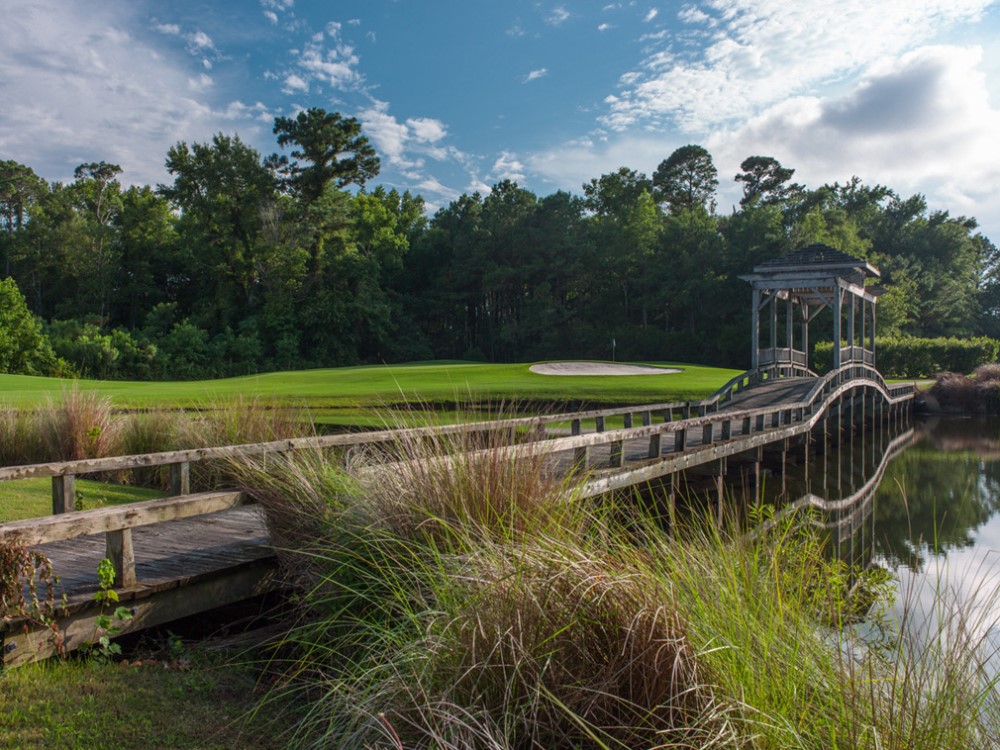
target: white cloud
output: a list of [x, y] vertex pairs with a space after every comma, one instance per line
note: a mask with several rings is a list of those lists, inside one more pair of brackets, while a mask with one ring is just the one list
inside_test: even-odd
[[601, 175], [612, 172], [623, 166], [651, 175], [656, 166], [676, 148], [684, 144], [669, 137], [635, 136], [621, 136], [595, 144], [589, 139], [584, 139], [523, 156], [527, 174], [539, 177], [553, 188], [579, 192], [582, 184]]
[[185, 37], [192, 49], [197, 51], [208, 50], [214, 50], [215, 46], [211, 38], [205, 33], [201, 31], [197, 31], [190, 34]]
[[205, 91], [213, 85], [213, 79], [206, 74], [202, 73], [196, 78], [190, 78], [188, 82], [189, 87], [192, 91], [201, 92]]
[[526, 33], [519, 21], [505, 31], [506, 34], [513, 37], [523, 37]]
[[601, 32], [614, 28], [612, 24], [608, 23], [602, 23], [598, 25], [597, 29]]
[[658, 10], [654, 8], [649, 10], [642, 21], [646, 24], [656, 18], [658, 14]]
[[1000, 238], [1000, 152], [994, 147], [1000, 127], [1000, 111], [991, 106], [986, 81], [981, 69], [981, 49], [937, 46], [918, 49], [894, 61], [881, 61], [873, 66], [853, 89], [837, 98], [797, 97], [775, 105], [739, 127], [714, 133], [706, 142], [722, 174], [736, 173], [740, 160], [752, 154], [766, 154], [797, 170], [794, 179], [812, 186], [847, 179], [856, 174], [866, 182], [886, 184], [901, 194], [924, 192], [932, 206], [960, 214], [975, 215], [992, 236]]
[[126, 3], [91, 4], [61, 3], [49, 5], [30, 3], [5, 16], [5, 41], [0, 47], [0, 101], [0, 152], [28, 165], [47, 179], [72, 179], [73, 168], [83, 162], [103, 160], [122, 165], [124, 182], [144, 184], [170, 181], [163, 164], [167, 150], [179, 141], [205, 141], [221, 129], [239, 132], [247, 142], [273, 143], [269, 128], [260, 121], [265, 111], [256, 106], [230, 104], [204, 74], [200, 63], [168, 45], [157, 46], [158, 40], [123, 32], [126, 28], [149, 29], [149, 23], [137, 5]]
[[309, 83], [303, 78], [296, 74], [290, 74], [285, 77], [282, 88], [283, 92], [290, 94], [298, 92], [308, 92], [309, 88]]
[[545, 19], [548, 24], [555, 26], [561, 25], [571, 17], [570, 12], [565, 7], [560, 5], [555, 7]]
[[294, 0], [261, 0], [261, 7], [268, 8], [275, 10], [286, 11], [291, 10], [294, 5]]
[[704, 44], [691, 45], [683, 57], [671, 47], [652, 52], [637, 71], [640, 80], [617, 93], [602, 123], [620, 131], [636, 125], [676, 126], [693, 133], [723, 123], [735, 121], [784, 99], [866, 68], [877, 60], [913, 49], [956, 23], [976, 20], [995, 0], [845, 0], [834, 3], [789, 3], [784, 0], [705, 0], [699, 6], [687, 5], [678, 15], [690, 24], [708, 26], [687, 31]]
[[180, 26], [176, 24], [155, 24], [153, 28], [162, 33], [169, 35], [180, 35], [181, 31]]
[[278, 18], [277, 14], [272, 11], [264, 11], [264, 15], [270, 23], [274, 24], [278, 24]]
[[544, 68], [534, 70], [530, 71], [527, 75], [523, 77], [522, 82], [527, 83], [538, 79], [544, 77], [548, 74], [548, 70]]
[[463, 162], [465, 155], [453, 147], [444, 147], [437, 145], [447, 134], [447, 128], [441, 121], [431, 118], [410, 118], [402, 123], [389, 113], [389, 102], [373, 100], [371, 105], [358, 114], [364, 130], [381, 155], [391, 166], [414, 174], [416, 169], [423, 168], [426, 156], [441, 161]]
[[443, 123], [438, 120], [427, 118], [409, 118], [407, 124], [413, 138], [419, 141], [430, 143], [434, 143], [442, 139], [448, 133]]
[[508, 179], [516, 182], [525, 180], [525, 171], [524, 164], [517, 159], [515, 155], [505, 149], [497, 159], [494, 164], [491, 171], [494, 178], [498, 180]]
[[300, 77], [305, 82], [316, 81], [337, 89], [354, 89], [362, 84], [363, 78], [357, 69], [360, 59], [353, 47], [342, 41], [339, 35], [340, 24], [332, 23], [327, 26], [330, 45], [326, 46], [323, 33], [316, 34], [305, 46], [297, 61]]

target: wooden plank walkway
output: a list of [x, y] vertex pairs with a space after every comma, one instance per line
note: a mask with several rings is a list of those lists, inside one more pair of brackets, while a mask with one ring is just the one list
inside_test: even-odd
[[[137, 585], [134, 591], [157, 592], [203, 576], [272, 557], [273, 553], [268, 546], [269, 540], [259, 507], [245, 506], [190, 518], [165, 522], [137, 528], [133, 531]], [[56, 593], [60, 597], [65, 593], [71, 603], [91, 598], [98, 589], [96, 575], [98, 564], [107, 555], [105, 534], [89, 535], [43, 544], [35, 547], [49, 558], [61, 578]]]

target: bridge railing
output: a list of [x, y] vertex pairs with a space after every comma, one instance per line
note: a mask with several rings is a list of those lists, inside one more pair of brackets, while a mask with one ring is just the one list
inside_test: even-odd
[[16, 544], [31, 546], [105, 533], [106, 556], [113, 563], [116, 574], [115, 586], [130, 588], [136, 585], [135, 558], [131, 532], [133, 528], [213, 513], [247, 503], [249, 498], [241, 491], [217, 491], [132, 503], [127, 505], [99, 508], [72, 513], [0, 524], [0, 544]]
[[[74, 510], [75, 478], [82, 475], [155, 467], [170, 467], [170, 495], [181, 496], [190, 494], [190, 466], [196, 462], [308, 449], [355, 448], [442, 435], [498, 431], [508, 431], [512, 442], [529, 443], [544, 442], [543, 451], [555, 451], [560, 440], [564, 440], [568, 425], [569, 438], [598, 436], [596, 444], [622, 442], [620, 437], [598, 437], [608, 432], [608, 421], [621, 419], [622, 427], [614, 432], [644, 430], [649, 437], [651, 457], [664, 431], [679, 433], [680, 444], [685, 442], [684, 430], [660, 427], [684, 422], [693, 427], [718, 424], [718, 435], [727, 440], [732, 433], [733, 413], [724, 418], [711, 418], [737, 393], [768, 378], [768, 372], [753, 371], [739, 374], [707, 400], [675, 402], [488, 421], [464, 424], [383, 430], [367, 432], [294, 438], [260, 443], [26, 465], [0, 468], [0, 481], [45, 477], [52, 478], [53, 514], [59, 514]], [[875, 382], [892, 399], [908, 398], [913, 392], [913, 385], [907, 384], [888, 386], [876, 369], [862, 364], [851, 364], [819, 379], [802, 403], [764, 408], [741, 414], [763, 429], [766, 424], [776, 426], [815, 412], [817, 399], [821, 402], [848, 380], [860, 378]], [[584, 422], [593, 422], [594, 432], [585, 434]], [[592, 443], [584, 441], [577, 446], [581, 451]]]

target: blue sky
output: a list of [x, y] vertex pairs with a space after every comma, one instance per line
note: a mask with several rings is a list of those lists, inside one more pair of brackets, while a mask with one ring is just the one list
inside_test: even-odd
[[68, 179], [79, 163], [100, 160], [120, 163], [126, 183], [168, 182], [163, 164], [167, 148], [179, 141], [208, 141], [215, 132], [236, 132], [266, 155], [277, 150], [271, 130], [274, 117], [315, 105], [359, 118], [382, 158], [381, 183], [421, 193], [434, 210], [466, 191], [483, 191], [506, 177], [542, 195], [562, 188], [579, 193], [583, 182], [624, 165], [651, 174], [659, 162], [686, 142], [708, 147], [720, 171], [719, 211], [727, 211], [739, 200], [739, 186], [731, 180], [746, 155], [770, 155], [796, 170], [795, 179], [812, 186], [857, 175], [867, 182], [887, 184], [903, 194], [925, 193], [932, 207], [978, 217], [989, 236], [1000, 237], [1000, 0], [739, 0], [582, 2], [454, 0], [230, 0], [219, 2], [127, 0], [0, 0], [6, 27], [0, 41], [0, 158], [24, 162], [48, 179]]

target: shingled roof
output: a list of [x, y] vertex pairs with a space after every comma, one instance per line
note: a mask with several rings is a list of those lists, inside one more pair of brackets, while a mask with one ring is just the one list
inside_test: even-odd
[[775, 268], [822, 265], [853, 266], [864, 267], [866, 262], [823, 243], [814, 243], [780, 257], [771, 259], [756, 266], [754, 270], [766, 268], [771, 269]]
[[741, 277], [747, 280], [751, 280], [761, 274], [771, 277], [778, 275], [783, 277], [791, 273], [813, 272], [820, 271], [833, 272], [838, 276], [856, 276], [860, 280], [867, 276], [877, 278], [881, 275], [878, 270], [866, 261], [855, 257], [822, 243], [814, 243], [780, 257], [771, 259], [753, 267], [753, 276]]

